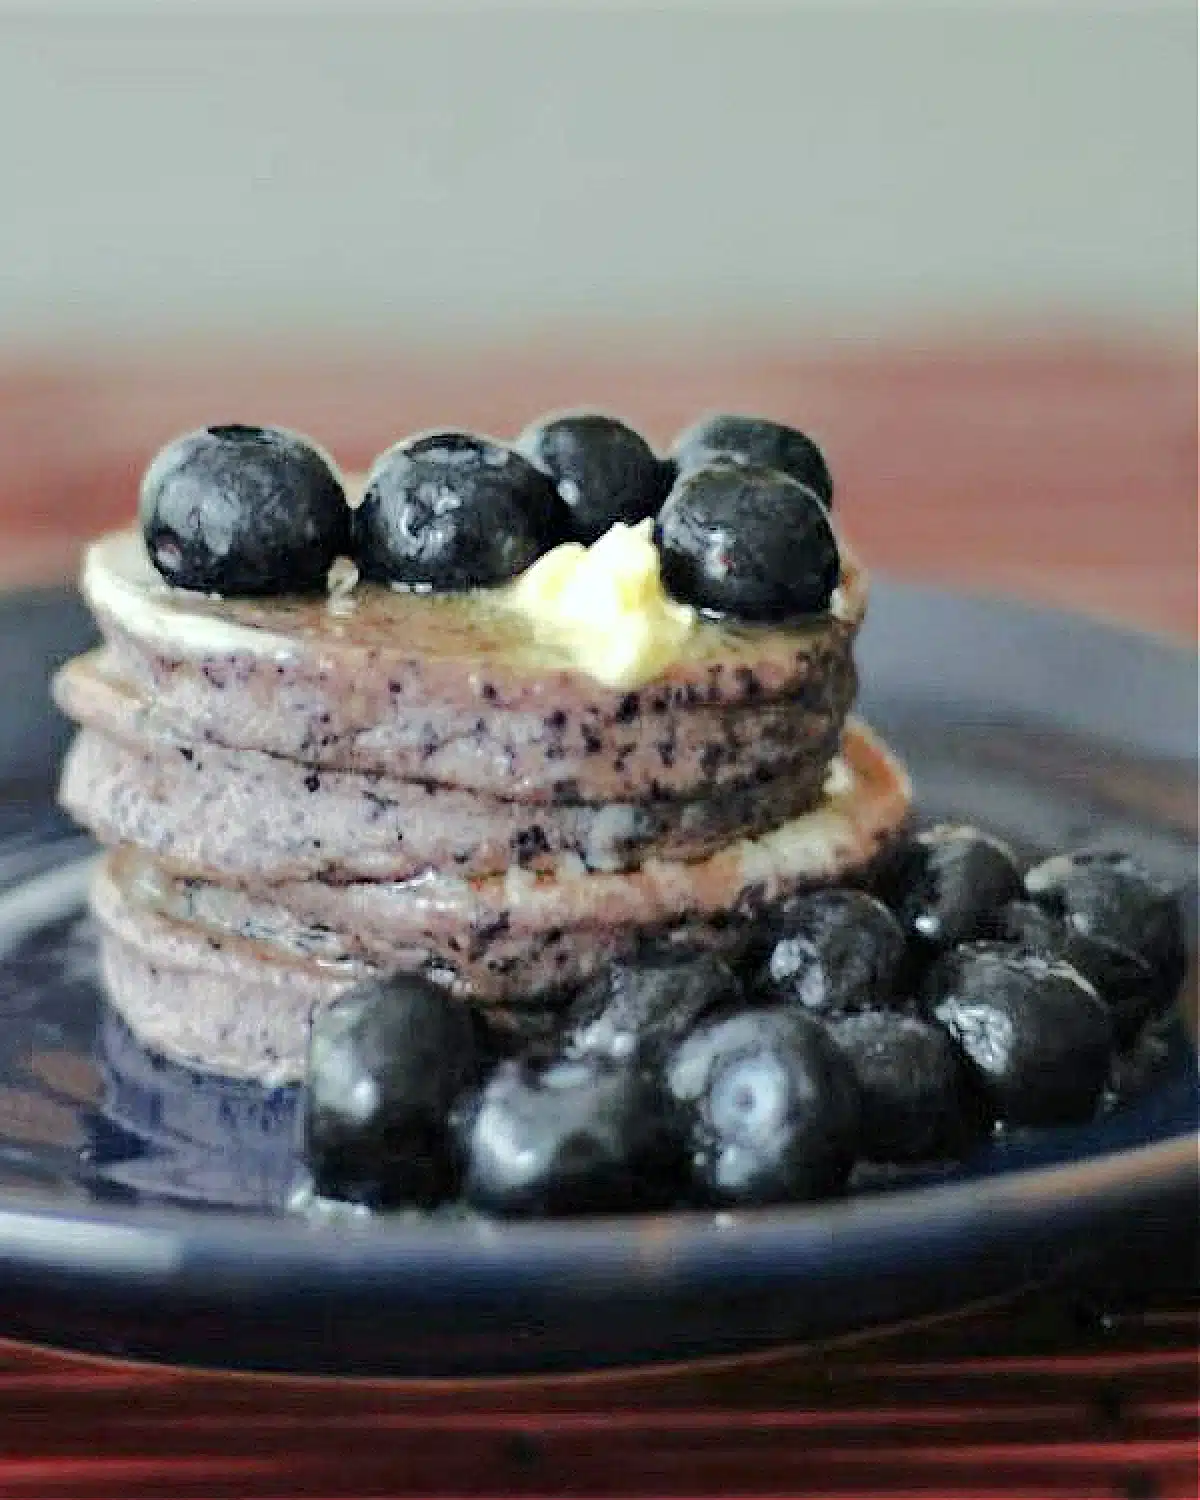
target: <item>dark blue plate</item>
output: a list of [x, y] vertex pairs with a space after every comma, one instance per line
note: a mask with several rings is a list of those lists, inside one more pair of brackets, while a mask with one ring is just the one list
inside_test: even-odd
[[[1198, 1080], [1189, 1027], [1176, 1016], [1143, 1053], [1136, 1098], [1084, 1128], [1003, 1137], [957, 1168], [863, 1177], [850, 1198], [828, 1205], [732, 1216], [662, 1215], [611, 1221], [498, 1226], [465, 1219], [305, 1222], [283, 1211], [295, 1169], [295, 1093], [213, 1082], [148, 1055], [102, 1002], [82, 900], [89, 850], [52, 806], [53, 773], [68, 733], [44, 701], [47, 671], [91, 639], [81, 608], [66, 594], [38, 594], [0, 603], [0, 1324], [0, 1335], [110, 1354], [243, 1369], [424, 1378], [570, 1372], [738, 1355], [951, 1310], [1072, 1269], [1088, 1258], [1132, 1249], [1150, 1262], [1166, 1239], [1195, 1232]], [[922, 816], [973, 819], [1031, 852], [1100, 839], [1125, 844], [1185, 889], [1195, 942], [1197, 660], [1189, 651], [1062, 615], [906, 588], [879, 586], [863, 647], [864, 711], [910, 761]]]

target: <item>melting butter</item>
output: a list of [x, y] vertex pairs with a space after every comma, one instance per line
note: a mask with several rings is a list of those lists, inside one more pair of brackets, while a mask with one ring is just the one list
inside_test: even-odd
[[565, 652], [574, 665], [608, 687], [636, 689], [658, 676], [677, 659], [685, 642], [698, 625], [697, 611], [670, 598], [662, 585], [659, 555], [652, 538], [652, 522], [647, 520], [632, 527], [618, 522], [591, 546], [567, 542], [548, 552], [506, 589], [506, 602], [523, 616], [537, 636]]

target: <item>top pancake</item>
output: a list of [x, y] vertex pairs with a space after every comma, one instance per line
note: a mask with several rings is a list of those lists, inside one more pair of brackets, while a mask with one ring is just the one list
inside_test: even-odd
[[301, 759], [307, 763], [423, 779], [513, 798], [565, 802], [702, 795], [711, 788], [748, 783], [781, 774], [793, 760], [832, 755], [855, 689], [853, 646], [866, 606], [866, 577], [849, 556], [830, 613], [792, 628], [702, 622], [669, 669], [637, 693], [608, 688], [577, 669], [488, 590], [462, 595], [417, 595], [366, 584], [337, 598], [213, 599], [167, 586], [150, 565], [139, 536], [130, 532], [105, 537], [88, 551], [82, 587], [120, 670], [180, 736]]

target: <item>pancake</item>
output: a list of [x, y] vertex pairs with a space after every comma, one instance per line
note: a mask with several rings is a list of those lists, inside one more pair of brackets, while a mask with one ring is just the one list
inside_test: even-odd
[[846, 573], [840, 612], [794, 630], [701, 623], [680, 660], [641, 692], [610, 689], [577, 670], [518, 617], [481, 592], [427, 597], [364, 584], [346, 599], [215, 600], [167, 587], [155, 573], [136, 534], [120, 533], [92, 546], [86, 558], [82, 586], [108, 643], [110, 662], [144, 702], [145, 733], [276, 754], [316, 767], [374, 772], [473, 790], [511, 800], [576, 803], [703, 797], [719, 786], [750, 786], [818, 753], [831, 758], [856, 689], [852, 647], [866, 604], [866, 578], [856, 566]]
[[812, 807], [820, 797], [828, 756], [822, 748], [767, 781], [720, 789], [708, 797], [594, 804], [532, 804], [370, 772], [333, 770], [262, 752], [186, 742], [148, 729], [144, 699], [113, 675], [101, 652], [71, 662], [57, 680], [57, 701], [83, 727], [64, 764], [60, 795], [64, 806], [105, 844], [131, 844], [170, 864], [217, 879], [287, 881], [319, 876], [335, 880], [404, 880], [430, 869], [449, 869], [464, 876], [503, 873], [510, 868], [551, 869], [563, 861], [599, 871], [629, 870], [646, 859], [693, 860], [739, 837], [757, 835]]
[[562, 992], [650, 940], [732, 952], [786, 895], [806, 886], [861, 879], [906, 816], [910, 791], [904, 771], [867, 729], [857, 725], [848, 733], [844, 762], [818, 807], [758, 840], [741, 841], [703, 862], [644, 866], [634, 873], [543, 881], [460, 882], [475, 895], [429, 899], [426, 891], [407, 902], [387, 883], [336, 886], [316, 880], [259, 892], [174, 876], [143, 855], [119, 849], [101, 863], [93, 903], [101, 925], [104, 973], [113, 1001], [144, 1045], [200, 1068], [280, 1081], [301, 1077], [310, 1015], [360, 978], [389, 969], [417, 972], [493, 1007], [507, 1025], [535, 1026], [561, 1002]]

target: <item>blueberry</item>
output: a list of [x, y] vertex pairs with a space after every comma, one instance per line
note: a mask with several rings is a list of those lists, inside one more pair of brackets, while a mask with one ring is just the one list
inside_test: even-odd
[[892, 913], [878, 899], [857, 890], [828, 888], [791, 896], [779, 909], [774, 926], [780, 934], [770, 952], [761, 979], [762, 988], [776, 1000], [789, 1001], [817, 1014], [838, 1014], [886, 1006], [892, 1000], [905, 948], [904, 934]]
[[667, 1050], [689, 1032], [703, 1014], [719, 1007], [735, 1007], [743, 998], [740, 982], [724, 959], [714, 954], [651, 950], [628, 962], [614, 964], [582, 990], [568, 1012], [565, 1033], [566, 1050], [574, 1055], [597, 1055], [647, 1066], [661, 1065]]
[[617, 522], [634, 524], [656, 513], [667, 491], [663, 468], [655, 453], [638, 433], [615, 418], [600, 413], [580, 412], [542, 419], [526, 428], [517, 440], [516, 448], [551, 478], [570, 513], [572, 538], [589, 545]]
[[149, 557], [157, 570], [171, 585], [235, 597], [323, 591], [333, 562], [349, 550], [350, 513], [341, 483], [327, 459], [305, 437], [279, 428], [223, 424], [178, 437], [159, 452], [146, 471], [139, 491], [139, 521]]
[[680, 1147], [667, 1125], [661, 1092], [646, 1071], [599, 1056], [569, 1058], [528, 1056], [502, 1063], [484, 1087], [470, 1114], [465, 1198], [470, 1205], [501, 1216], [533, 1216], [612, 1211], [661, 1205], [677, 1194], [680, 1177]]
[[918, 959], [926, 959], [961, 942], [993, 936], [1000, 908], [1021, 893], [1021, 879], [1013, 853], [1005, 844], [969, 826], [940, 824], [900, 843], [885, 859], [877, 875], [876, 891], [896, 914]]
[[949, 1032], [972, 1063], [995, 1117], [1013, 1126], [1047, 1126], [1087, 1121], [1094, 1113], [1109, 1073], [1114, 1033], [1109, 1012], [1092, 987], [1075, 969], [1061, 960], [1005, 943], [972, 943], [946, 954], [929, 976], [926, 997], [931, 1013]]
[[398, 975], [359, 984], [313, 1018], [306, 1085], [305, 1150], [317, 1193], [382, 1208], [412, 1204], [429, 1205], [455, 1193], [461, 1169], [452, 1129], [451, 1108], [479, 1074], [480, 1034], [469, 1007], [417, 976]]
[[830, 1034], [849, 1059], [854, 1070], [862, 1102], [861, 1155], [874, 1162], [910, 1162], [960, 1156], [983, 1135], [989, 1122], [983, 1098], [963, 1055], [944, 1028], [916, 1017], [884, 1009], [836, 1018], [829, 1023]]
[[1188, 965], [1181, 908], [1175, 892], [1124, 851], [1096, 849], [1055, 856], [1029, 870], [1025, 879], [1026, 892], [1093, 952], [1104, 955], [1120, 979], [1139, 963], [1148, 971], [1143, 1015], [1162, 1013], [1173, 1004]]
[[1175, 1075], [1179, 1067], [1180, 1042], [1178, 1036], [1172, 1036], [1172, 1020], [1161, 1018], [1146, 1025], [1127, 1047], [1114, 1056], [1108, 1082], [1110, 1102], [1119, 1107], [1134, 1103], [1162, 1086]]
[[529, 566], [543, 553], [568, 537], [567, 511], [549, 478], [514, 450], [487, 438], [449, 431], [422, 434], [392, 446], [375, 461], [367, 480], [364, 497], [354, 516], [354, 558], [363, 576], [373, 581], [448, 591], [506, 583]]
[[997, 937], [1067, 961], [1089, 981], [1110, 1008], [1119, 1045], [1130, 1040], [1156, 1008], [1156, 995], [1161, 993], [1149, 965], [1141, 957], [1114, 943], [1076, 931], [1050, 909], [1031, 901], [1021, 900], [1008, 903], [997, 916]]
[[680, 471], [697, 468], [717, 458], [774, 469], [792, 477], [816, 493], [828, 510], [833, 505], [833, 481], [822, 452], [812, 439], [797, 429], [765, 419], [733, 414], [718, 414], [701, 419], [678, 436], [671, 450]]
[[[998, 940], [1065, 958], [1065, 949], [1071, 938], [1063, 922], [1044, 907], [1026, 899], [1008, 901], [997, 913], [995, 919], [995, 935]], [[1094, 985], [1096, 980], [1085, 973]]]
[[860, 1118], [859, 1095], [850, 1064], [819, 1023], [789, 1008], [774, 1006], [735, 1012], [700, 1025], [670, 1053], [665, 1078], [690, 1147], [693, 1193], [702, 1202], [719, 1205], [746, 1205], [816, 1198], [837, 1191], [845, 1182], [856, 1156]]
[[665, 586], [677, 599], [701, 608], [751, 620], [780, 621], [827, 611], [841, 572], [836, 540], [822, 501], [813, 490], [786, 475], [765, 467], [715, 462], [681, 474], [659, 512], [657, 534]]

